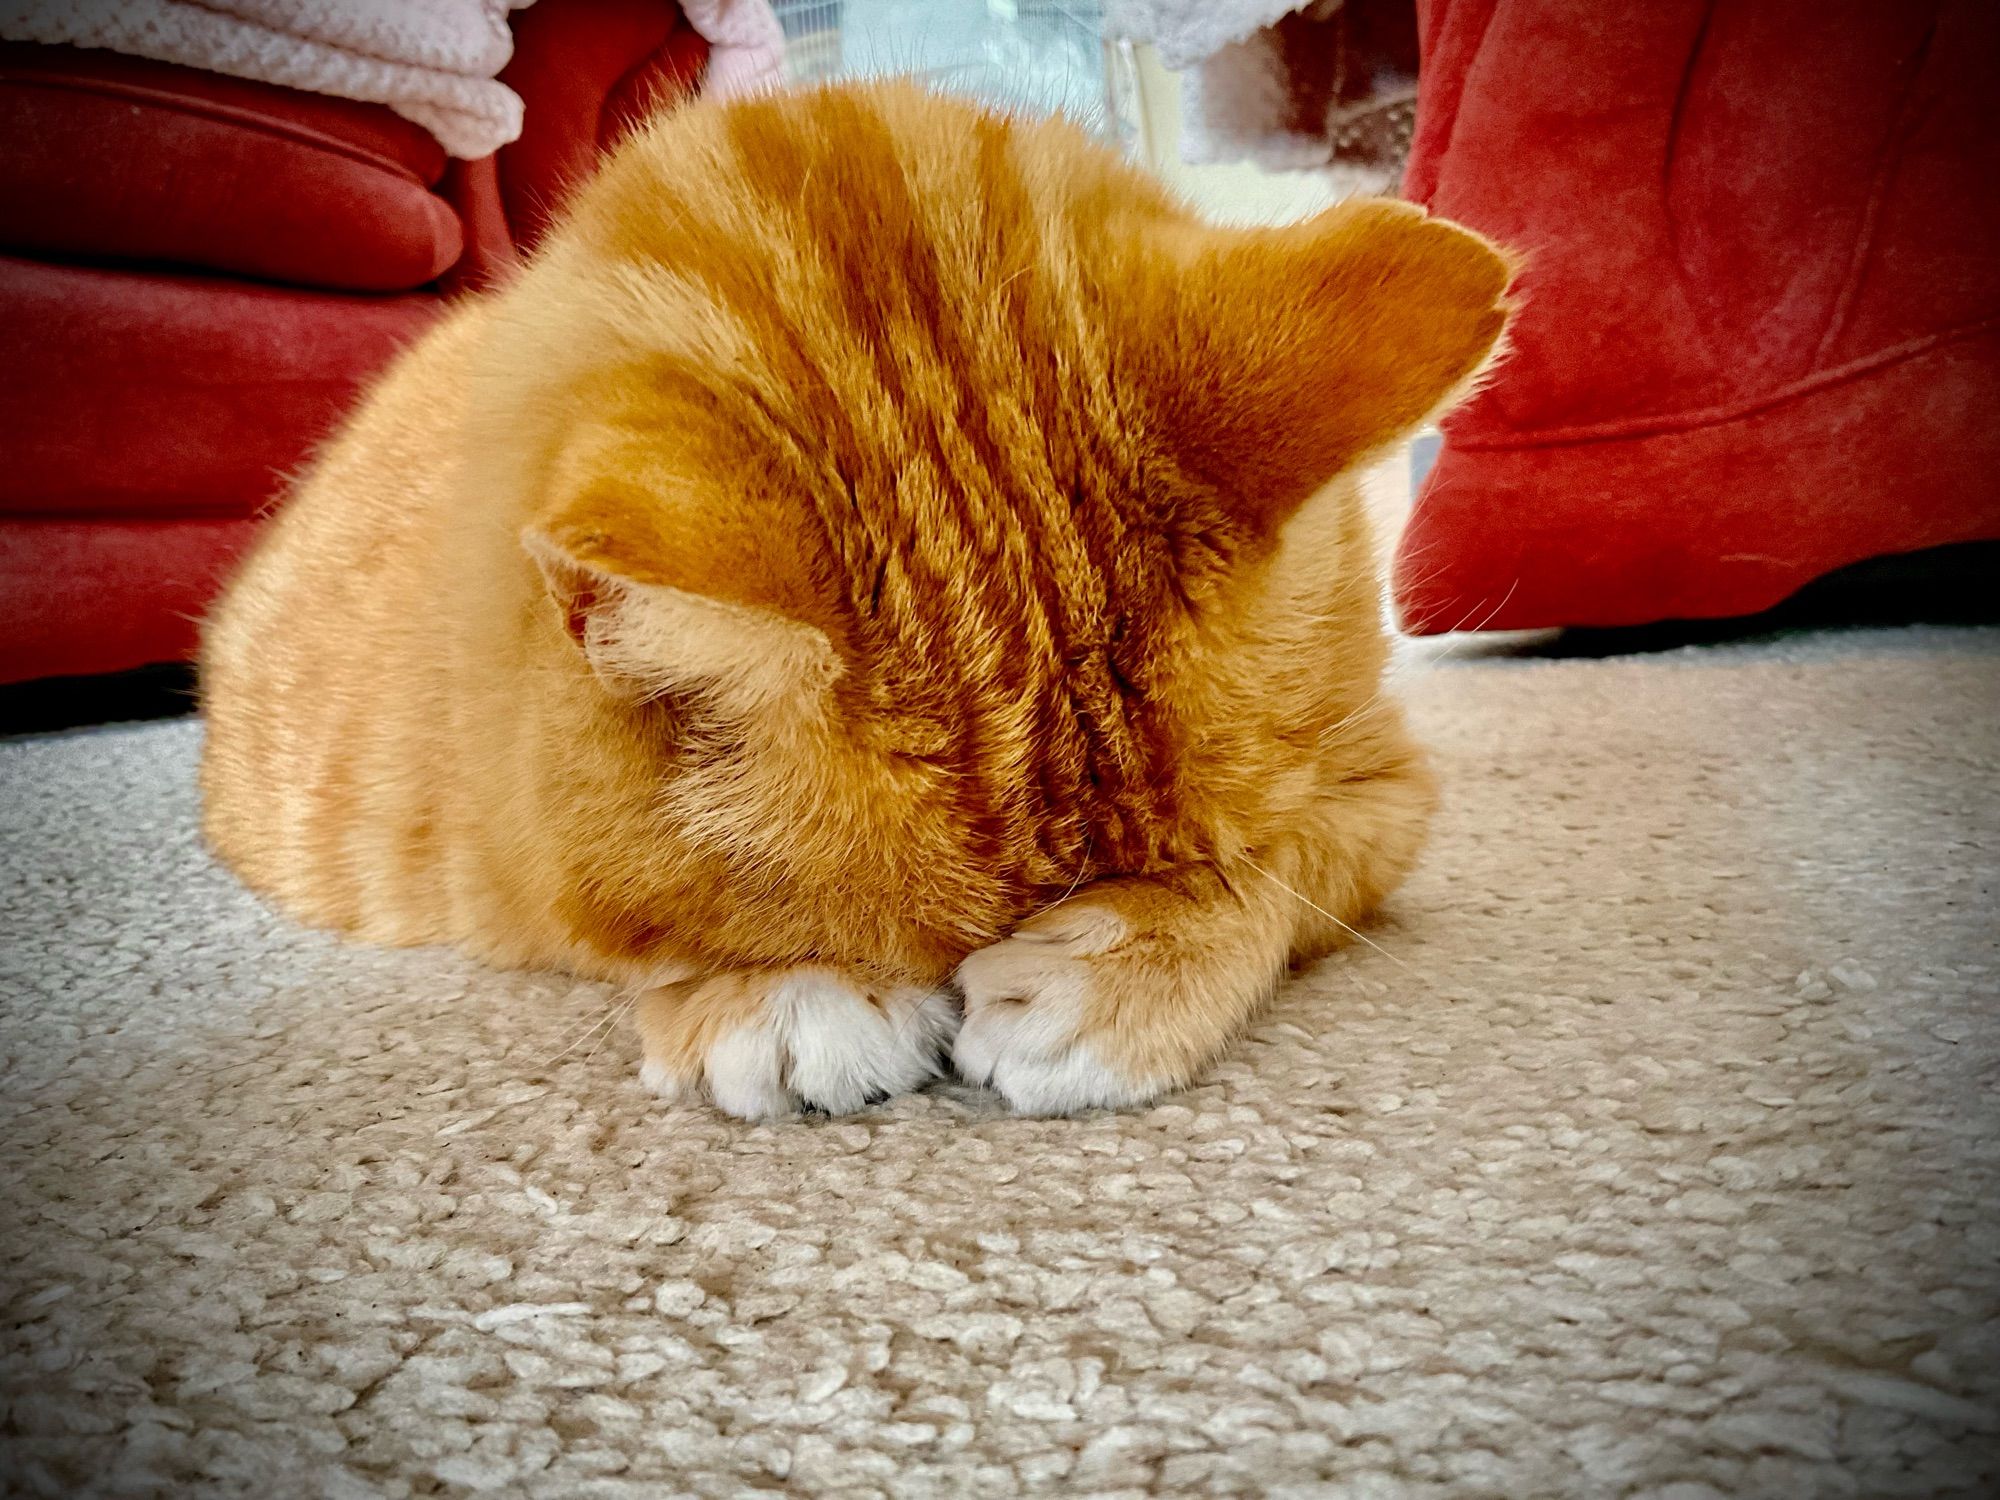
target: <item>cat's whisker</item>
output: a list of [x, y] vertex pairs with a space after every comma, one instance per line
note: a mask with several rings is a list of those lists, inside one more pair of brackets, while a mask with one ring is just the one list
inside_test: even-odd
[[616, 996], [562, 1049], [544, 1065], [551, 1068], [568, 1056], [600, 1030], [608, 1030], [617, 1020], [638, 999], [636, 994], [622, 1007]]
[[636, 1008], [641, 991], [635, 990], [622, 1004], [615, 1007], [608, 1024], [601, 1029], [596, 1041], [584, 1059], [586, 1065], [593, 1060], [604, 1044], [605, 1040], [617, 1030], [619, 1025]]
[[1467, 649], [1471, 642], [1470, 637], [1485, 629], [1487, 624], [1501, 612], [1517, 590], [1521, 581], [1518, 575], [1497, 603], [1487, 610], [1478, 624], [1467, 627], [1466, 622], [1486, 603], [1483, 598], [1469, 609], [1445, 634], [1459, 638], [1450, 641], [1435, 656], [1428, 658], [1425, 664], [1429, 668], [1438, 665]]
[[1379, 688], [1369, 698], [1334, 724], [1321, 732], [1319, 741], [1323, 744], [1383, 704], [1388, 696], [1386, 688]]
[[1413, 974], [1418, 972], [1405, 961], [1359, 930], [1344, 921], [1246, 857], [1241, 857], [1242, 863], [1330, 921], [1398, 966]]
[[1093, 848], [1093, 836], [1087, 834], [1084, 849], [1077, 871], [1068, 888], [1058, 897], [1020, 919], [1022, 923], [1029, 921], [1062, 905], [1079, 889], [1089, 869], [1089, 863]]
[[[909, 1007], [901, 1021], [896, 1027], [894, 1033], [896, 1041], [900, 1044], [921, 1016], [929, 996]], [[932, 994], [947, 994], [946, 989], [942, 986]]]
[[1518, 574], [1500, 599], [1481, 619], [1479, 623], [1472, 627], [1472, 632], [1482, 631], [1502, 611], [1518, 589], [1521, 580]]

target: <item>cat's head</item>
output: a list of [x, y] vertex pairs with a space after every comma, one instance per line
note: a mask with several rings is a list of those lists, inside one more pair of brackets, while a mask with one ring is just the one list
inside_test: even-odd
[[1085, 874], [1143, 870], [1255, 832], [1252, 804], [1300, 783], [1273, 744], [1290, 734], [1302, 744], [1373, 691], [1381, 657], [1375, 576], [1348, 477], [1469, 386], [1501, 338], [1510, 266], [1478, 237], [1396, 202], [1356, 200], [1288, 229], [1221, 229], [1201, 223], [1146, 177], [1061, 122], [1026, 122], [895, 84], [684, 108], [629, 142], [587, 190], [502, 317], [504, 445], [526, 481], [521, 533], [544, 592], [539, 627], [613, 714], [664, 716], [673, 729], [643, 741], [674, 762], [662, 794], [697, 835], [757, 866], [824, 883], [836, 867], [887, 883], [929, 869], [936, 913], [971, 939]]

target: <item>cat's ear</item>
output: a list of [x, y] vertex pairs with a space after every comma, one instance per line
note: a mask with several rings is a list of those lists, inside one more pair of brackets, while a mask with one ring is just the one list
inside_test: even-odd
[[1220, 495], [1252, 524], [1275, 525], [1339, 473], [1378, 453], [1465, 392], [1495, 353], [1506, 322], [1514, 261], [1476, 234], [1396, 200], [1362, 199], [1342, 203], [1303, 223], [1276, 229], [1226, 229], [1182, 223], [1157, 226], [1113, 331], [1121, 381], [1137, 388], [1159, 422], [1159, 439], [1198, 483]]
[[779, 599], [756, 599], [740, 586], [717, 594], [657, 581], [655, 567], [636, 567], [590, 537], [534, 526], [523, 533], [523, 546], [540, 571], [552, 614], [604, 685], [619, 696], [635, 700], [691, 693], [723, 711], [740, 715], [814, 698], [840, 674], [841, 662], [825, 631], [785, 611]]

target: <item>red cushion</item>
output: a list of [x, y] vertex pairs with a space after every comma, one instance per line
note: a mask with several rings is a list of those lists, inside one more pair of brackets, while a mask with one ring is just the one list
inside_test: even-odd
[[454, 291], [504, 278], [515, 259], [510, 214], [524, 214], [522, 241], [644, 106], [697, 81], [707, 50], [669, 0], [550, 0], [515, 15], [516, 55], [505, 77], [528, 101], [528, 135], [499, 160], [447, 164], [429, 136], [384, 110], [94, 53], [0, 46], [0, 249], [128, 262], [122, 270], [1, 258], [0, 264], [0, 612], [0, 681], [118, 669], [184, 655], [227, 560], [250, 539], [260, 512], [385, 362], [438, 314], [441, 298], [290, 291], [217, 276], [160, 273], [157, 262], [324, 287], [401, 291], [437, 278]]
[[0, 684], [42, 677], [119, 671], [152, 663], [191, 657], [197, 644], [198, 622], [233, 562], [254, 537], [259, 523], [250, 519], [140, 520], [27, 520], [11, 517], [0, 528], [0, 613], [7, 622], [0, 634]]
[[2000, 70], [2000, 9], [1980, 0], [1889, 7], [1866, 0], [1751, 0], [1719, 10], [1695, 0], [1608, 10], [1588, 0], [1429, 0], [1423, 6], [1423, 93], [1405, 192], [1527, 253], [1511, 355], [1485, 390], [1454, 418], [1401, 545], [1398, 602], [1414, 630], [1627, 624], [1761, 611], [1820, 575], [1872, 556], [2000, 535], [2000, 213], [2000, 114], [1991, 80]]
[[697, 88], [708, 54], [707, 42], [686, 23], [677, 6], [657, 0], [568, 0], [564, 3], [533, 5], [511, 17], [517, 50], [500, 79], [522, 96], [525, 108], [522, 135], [499, 152], [500, 175], [508, 219], [521, 245], [533, 244], [569, 191], [595, 168], [605, 151], [649, 111]]
[[166, 263], [316, 287], [362, 291], [407, 291], [434, 280], [460, 258], [463, 240], [457, 213], [431, 190], [445, 170], [445, 154], [427, 132], [380, 106], [330, 98], [95, 50], [5, 43], [0, 54], [0, 248], [36, 255]]
[[297, 291], [245, 283], [0, 259], [0, 367], [14, 376], [0, 385], [0, 514], [47, 516], [243, 516], [262, 506], [350, 406], [362, 384], [433, 319], [441, 304], [432, 296], [369, 297]]

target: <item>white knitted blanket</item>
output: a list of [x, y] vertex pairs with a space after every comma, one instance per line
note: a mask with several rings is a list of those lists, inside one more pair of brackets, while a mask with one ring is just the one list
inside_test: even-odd
[[[483, 157], [520, 135], [523, 101], [497, 78], [513, 52], [508, 16], [530, 0], [198, 0], [0, 0], [0, 39], [100, 48], [307, 91], [383, 104], [431, 132], [452, 156]], [[711, 41], [710, 81], [723, 92], [738, 92], [776, 80], [782, 59], [782, 35], [766, 0], [690, 0], [684, 7], [689, 23]]]
[[[1347, 67], [1332, 54], [1346, 45], [1337, 22], [1344, 0], [1105, 0], [1104, 21], [1106, 36], [1154, 46], [1164, 66], [1180, 75], [1182, 99], [1180, 155], [1192, 164], [1246, 159], [1278, 169], [1315, 167], [1354, 155], [1343, 143], [1357, 114], [1414, 100], [1416, 78], [1392, 72], [1374, 78], [1365, 99], [1318, 98], [1314, 86], [1300, 75], [1301, 53], [1314, 54], [1332, 79]], [[1280, 23], [1297, 13], [1308, 28], [1297, 29], [1289, 45], [1280, 34]], [[1350, 165], [1380, 166], [1375, 161], [1350, 160]], [[1301, 90], [1316, 103], [1301, 106]], [[1370, 187], [1387, 190], [1386, 179]]]
[[1104, 17], [1107, 32], [1153, 43], [1167, 69], [1180, 71], [1200, 63], [1229, 46], [1242, 43], [1294, 11], [1304, 8], [1306, 0], [1105, 0]]

